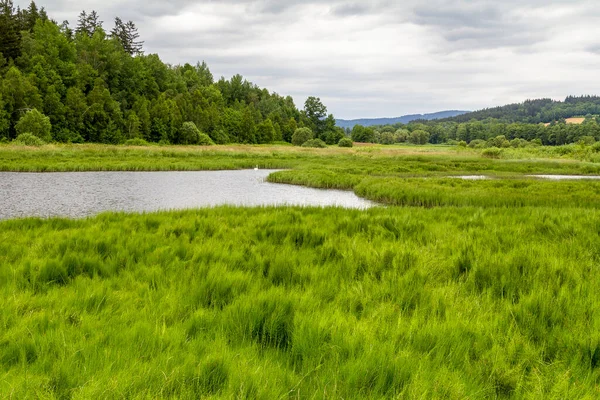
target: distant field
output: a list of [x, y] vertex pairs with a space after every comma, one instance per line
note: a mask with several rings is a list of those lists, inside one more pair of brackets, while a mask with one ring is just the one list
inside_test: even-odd
[[[569, 124], [579, 125], [585, 122], [585, 117], [572, 117], [574, 118], [569, 118], [565, 119], [566, 123]], [[545, 126], [549, 126], [550, 124], [551, 123], [546, 123]]]

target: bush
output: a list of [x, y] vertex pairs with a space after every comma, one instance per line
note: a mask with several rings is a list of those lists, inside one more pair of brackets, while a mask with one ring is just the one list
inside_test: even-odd
[[307, 141], [301, 146], [303, 147], [322, 148], [326, 148], [327, 146], [325, 142], [320, 139], [312, 139]]
[[537, 138], [535, 139], [534, 139], [529, 142], [529, 146], [532, 147], [538, 147], [543, 145], [541, 139]]
[[427, 132], [423, 130], [414, 130], [410, 135], [408, 139], [409, 142], [413, 144], [420, 145], [422, 145], [427, 144], [430, 138], [430, 134]]
[[579, 141], [586, 145], [590, 146], [597, 142], [593, 136], [582, 136]]
[[64, 128], [54, 133], [54, 140], [61, 143], [84, 143], [83, 137], [78, 133], [76, 133], [68, 129]]
[[301, 146], [306, 142], [312, 139], [313, 137], [313, 132], [308, 128], [298, 128], [294, 133], [292, 137], [292, 144], [296, 146]]
[[459, 144], [456, 144], [460, 147], [466, 148], [467, 146], [466, 140], [465, 142], [464, 140], [457, 143]]
[[199, 130], [193, 122], [185, 122], [182, 127], [180, 133], [180, 144], [214, 145], [213, 140], [207, 135]]
[[199, 135], [197, 144], [203, 146], [211, 146], [215, 144], [213, 140], [206, 134], [201, 132]]
[[381, 134], [379, 139], [379, 143], [385, 145], [391, 145], [396, 143], [396, 139], [394, 134], [393, 133], [385, 132]]
[[41, 146], [46, 144], [47, 143], [38, 137], [30, 133], [21, 133], [12, 143], [16, 145], [31, 146], [37, 146], [35, 147]]
[[527, 140], [518, 138], [516, 138], [510, 141], [510, 146], [514, 148], [522, 148], [526, 147], [529, 143]]
[[496, 159], [500, 158], [503, 152], [503, 150], [496, 147], [493, 147], [483, 150], [482, 155], [483, 157], [488, 158]]
[[487, 142], [483, 140], [479, 139], [474, 139], [469, 143], [469, 147], [471, 148], [478, 149], [484, 148], [487, 146]]
[[134, 138], [132, 139], [126, 140], [124, 143], [124, 145], [129, 146], [149, 146], [149, 143], [143, 139], [139, 138]]
[[340, 147], [351, 148], [353, 147], [353, 141], [349, 138], [342, 138], [338, 143], [339, 148]]
[[488, 145], [491, 147], [502, 148], [506, 148], [510, 147], [510, 143], [506, 138], [504, 135], [500, 135], [490, 139], [488, 141]]
[[595, 153], [600, 153], [600, 142], [598, 142], [594, 143], [591, 147], [591, 150]]
[[34, 109], [27, 112], [17, 123], [15, 127], [17, 134], [19, 135], [27, 133], [31, 134], [46, 142], [48, 142], [52, 140], [51, 132], [52, 126], [49, 118], [44, 115], [37, 110]]

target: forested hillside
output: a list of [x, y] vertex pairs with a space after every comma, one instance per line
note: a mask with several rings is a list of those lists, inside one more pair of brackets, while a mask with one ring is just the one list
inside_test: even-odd
[[600, 114], [600, 96], [582, 96], [580, 97], [568, 96], [564, 102], [547, 99], [528, 100], [522, 103], [512, 104], [499, 107], [485, 109], [452, 117], [446, 119], [446, 121], [461, 122], [468, 122], [472, 120], [478, 120], [480, 121], [491, 118], [504, 122], [510, 123], [514, 122], [535, 123], [548, 123], [577, 116], [584, 116], [590, 114]]
[[215, 81], [206, 63], [178, 65], [167, 65], [155, 54], [145, 55], [135, 23], [115, 19], [113, 29], [107, 30], [96, 11], [81, 13], [76, 27], [71, 28], [67, 22], [58, 24], [33, 2], [26, 10], [15, 8], [11, 0], [1, 0], [0, 5], [0, 141], [13, 140], [18, 134], [38, 130], [43, 139], [61, 142], [121, 143], [129, 139], [178, 144], [239, 142], [244, 143], [266, 143], [283, 140], [290, 141], [297, 127], [308, 127], [320, 138], [331, 143], [343, 135], [336, 126], [333, 116], [327, 117], [327, 110], [317, 97], [308, 98], [304, 110], [298, 110], [291, 97], [284, 97], [248, 82], [240, 75]]
[[[355, 141], [388, 144], [407, 142], [418, 144], [466, 143], [473, 147], [521, 147], [529, 145], [562, 145], [575, 143], [592, 144], [600, 140], [600, 126], [597, 119], [600, 114], [600, 97], [586, 96], [582, 97], [568, 97], [563, 103], [547, 99], [527, 101], [521, 104], [515, 104], [473, 112], [450, 118], [432, 121], [416, 120], [406, 124], [397, 123], [373, 127], [355, 126], [352, 130], [352, 137]], [[581, 118], [575, 124], [566, 119], [577, 116]]]

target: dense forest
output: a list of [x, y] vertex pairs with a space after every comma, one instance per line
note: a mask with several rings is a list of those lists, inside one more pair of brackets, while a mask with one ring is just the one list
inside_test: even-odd
[[206, 63], [178, 65], [165, 64], [156, 54], [145, 55], [137, 28], [132, 21], [125, 22], [117, 17], [111, 30], [107, 32], [97, 12], [82, 12], [74, 29], [66, 21], [60, 24], [53, 20], [33, 2], [25, 9], [15, 8], [11, 0], [0, 0], [0, 141], [9, 141], [21, 134], [33, 133], [46, 141], [73, 142], [121, 143], [132, 139], [175, 144], [214, 143], [268, 143], [276, 141], [290, 141], [297, 128], [309, 128], [315, 136], [329, 143], [336, 143], [343, 135], [343, 131], [335, 126], [335, 120], [318, 98], [311, 97], [306, 101], [304, 110], [298, 110], [291, 97], [284, 97], [252, 84], [239, 75], [215, 81]]
[[[521, 147], [527, 145], [562, 145], [581, 142], [589, 145], [600, 140], [600, 126], [595, 116], [600, 114], [600, 97], [582, 96], [584, 97], [569, 97], [563, 102], [548, 100], [537, 100], [469, 113], [451, 118], [430, 121], [418, 120], [405, 124], [396, 124], [373, 127], [355, 126], [350, 132], [354, 141], [388, 144], [407, 142], [417, 144], [463, 143], [475, 147]], [[566, 119], [577, 116], [586, 117], [581, 124], [568, 123]]]
[[463, 122], [468, 122], [472, 120], [484, 121], [491, 118], [506, 123], [522, 122], [535, 124], [540, 123], [548, 123], [577, 116], [594, 115], [600, 114], [600, 96], [582, 96], [580, 97], [568, 96], [564, 102], [547, 99], [528, 100], [522, 103], [512, 104], [499, 107], [485, 109], [444, 119], [444, 121]]

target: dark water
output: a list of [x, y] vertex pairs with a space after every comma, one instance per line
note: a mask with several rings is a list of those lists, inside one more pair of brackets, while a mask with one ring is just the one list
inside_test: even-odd
[[252, 206], [285, 205], [316, 206], [337, 206], [359, 209], [371, 208], [374, 203], [361, 199], [351, 192], [332, 190], [322, 190], [290, 185], [266, 183], [265, 179], [273, 170], [244, 170], [240, 171], [161, 172], [103, 172], [31, 173], [0, 173], [0, 219], [7, 219], [32, 216], [41, 217], [59, 216], [76, 218], [93, 215], [106, 211], [121, 211], [136, 212], [208, 207], [223, 205]]

